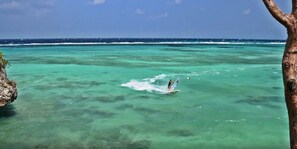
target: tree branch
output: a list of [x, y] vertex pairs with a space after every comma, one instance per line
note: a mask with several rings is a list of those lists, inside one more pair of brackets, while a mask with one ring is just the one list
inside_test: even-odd
[[292, 0], [292, 13], [296, 19], [297, 16], [297, 0]]
[[[275, 0], [263, 0], [264, 3], [267, 8], [273, 17], [279, 22], [286, 27], [289, 27], [290, 21], [290, 20], [287, 14], [284, 13], [277, 5], [274, 1]], [[294, 1], [296, 4], [296, 0], [292, 0], [292, 1], [294, 5]]]

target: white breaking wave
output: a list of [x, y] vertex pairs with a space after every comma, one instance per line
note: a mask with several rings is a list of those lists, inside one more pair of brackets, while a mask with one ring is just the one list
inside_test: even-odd
[[205, 41], [189, 42], [185, 41], [179, 42], [175, 42], [169, 41], [171, 42], [73, 42], [55, 43], [14, 43], [0, 44], [0, 47], [7, 46], [57, 46], [62, 45], [60, 46], [75, 45], [142, 45], [146, 44], [151, 45], [164, 45], [169, 44], [176, 45], [183, 44], [187, 45], [194, 44], [200, 45], [198, 44], [220, 45], [238, 45], [249, 44], [253, 44], [262, 45], [260, 44], [267, 45], [283, 45], [286, 43], [284, 42], [229, 42], [221, 41], [223, 42], [215, 41], [216, 42], [210, 41]]

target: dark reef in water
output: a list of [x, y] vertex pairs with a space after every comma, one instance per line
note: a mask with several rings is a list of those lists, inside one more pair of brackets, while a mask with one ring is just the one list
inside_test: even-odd
[[272, 87], [272, 89], [277, 90], [282, 90], [284, 88], [280, 87]]
[[117, 107], [115, 107], [119, 110], [133, 109], [135, 107], [131, 104], [125, 104], [121, 105]]
[[0, 108], [0, 118], [7, 118], [15, 115], [16, 113], [14, 110], [14, 106], [12, 105], [6, 105], [8, 106], [3, 106], [5, 107]]
[[148, 108], [142, 107], [135, 107], [134, 110], [138, 112], [142, 112], [150, 114], [152, 114], [160, 112], [160, 111]]
[[276, 108], [280, 108], [280, 106], [276, 104], [272, 104], [274, 103], [278, 103], [282, 102], [282, 98], [278, 96], [248, 96], [246, 99], [238, 100], [234, 103], [244, 103], [252, 105], [264, 106], [270, 108], [274, 109]]
[[95, 97], [94, 99], [100, 102], [107, 103], [112, 103], [122, 101], [126, 100], [125, 99], [125, 97], [123, 96], [116, 96], [112, 98], [113, 97], [103, 96], [98, 96], [100, 97]]
[[109, 118], [115, 115], [115, 113], [108, 112], [95, 109], [86, 109], [83, 111], [87, 114], [94, 115], [104, 118]]
[[[126, 135], [122, 134], [120, 129], [110, 129], [112, 130], [107, 130], [99, 131], [96, 136], [91, 137], [94, 139], [89, 140], [87, 144], [87, 148], [91, 148], [116, 149], [149, 149], [151, 144], [151, 141], [147, 140], [138, 140], [136, 141], [129, 138]], [[84, 138], [83, 138], [81, 139], [86, 139]]]
[[100, 86], [106, 84], [105, 82], [91, 81], [72, 81], [67, 79], [67, 78], [60, 77], [56, 79], [57, 81], [53, 83], [49, 84], [39, 84], [33, 87], [35, 88], [35, 89], [43, 91], [54, 89], [61, 88], [66, 88], [66, 89], [70, 88], [74, 89], [83, 88], [87, 88], [91, 87]]
[[[78, 141], [70, 141], [66, 139], [68, 141], [62, 142], [64, 141], [60, 142], [55, 139], [48, 140], [45, 142], [31, 143], [21, 142], [4, 142], [1, 147], [8, 148], [24, 148], [45, 149], [49, 149], [53, 148], [62, 149], [149, 149], [151, 146], [151, 141], [149, 140], [136, 140], [132, 139], [121, 133], [119, 129], [115, 129], [113, 130], [95, 130], [95, 131], [99, 132], [95, 134], [90, 136], [90, 133], [86, 132], [85, 135], [81, 136]], [[87, 143], [82, 143], [82, 142], [86, 142]], [[63, 138], [58, 138], [61, 139]]]
[[117, 107], [116, 108], [116, 109], [121, 110], [128, 110], [126, 109], [131, 110], [133, 110], [137, 112], [137, 113], [141, 112], [139, 113], [149, 114], [153, 114], [160, 113], [161, 111], [145, 107], [141, 107], [135, 106], [131, 104], [125, 104], [121, 105]]
[[188, 130], [182, 129], [176, 129], [178, 130], [173, 130], [168, 132], [168, 134], [170, 134], [176, 136], [184, 137], [193, 136], [194, 134]]

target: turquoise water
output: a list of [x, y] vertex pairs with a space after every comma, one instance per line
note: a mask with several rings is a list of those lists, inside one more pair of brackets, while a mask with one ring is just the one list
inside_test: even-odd
[[[281, 68], [281, 59], [284, 45], [258, 44], [240, 44], [182, 45], [175, 45], [104, 45], [82, 46], [23, 46], [1, 48], [4, 54], [11, 64], [7, 70], [9, 78], [17, 81], [19, 93], [18, 99], [12, 104], [0, 109], [0, 148], [125, 148], [129, 149], [138, 148], [164, 149], [181, 148], [199, 149], [220, 148], [250, 148], [289, 148], [288, 125], [282, 85]], [[175, 80], [180, 77], [180, 82], [176, 89], [181, 91], [173, 94], [166, 94], [166, 86], [169, 79]]]

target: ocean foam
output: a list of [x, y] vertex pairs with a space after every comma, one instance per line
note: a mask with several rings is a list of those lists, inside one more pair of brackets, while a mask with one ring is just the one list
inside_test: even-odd
[[167, 92], [167, 90], [166, 86], [162, 86], [154, 85], [149, 82], [143, 81], [131, 80], [130, 82], [122, 84], [121, 86], [126, 87], [133, 89], [137, 91], [145, 91], [152, 92], [161, 93], [163, 94]]
[[137, 91], [145, 91], [153, 93], [153, 92], [155, 93], [164, 94], [168, 92], [167, 85], [169, 78], [176, 78], [174, 79], [181, 78], [186, 78], [196, 76], [197, 76], [201, 75], [195, 72], [191, 72], [193, 73], [189, 73], [171, 74], [163, 74], [157, 75], [151, 78], [147, 78], [143, 79], [140, 81], [134, 79], [129, 81], [129, 82], [121, 84], [121, 86], [130, 88]]

